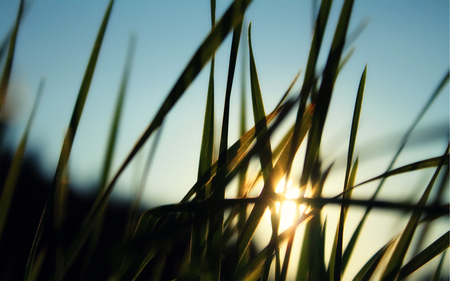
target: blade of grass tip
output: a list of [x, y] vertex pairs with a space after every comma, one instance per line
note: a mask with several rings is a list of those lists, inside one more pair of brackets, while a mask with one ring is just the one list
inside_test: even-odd
[[432, 277], [431, 281], [437, 281], [439, 280], [441, 271], [444, 264], [444, 259], [447, 252], [447, 250], [445, 250], [444, 253], [443, 253], [437, 268]]
[[6, 95], [8, 88], [11, 72], [13, 61], [17, 35], [23, 12], [24, 6], [24, 0], [21, 0], [19, 6], [18, 10], [15, 24], [12, 31], [11, 36], [9, 41], [8, 52], [3, 72], [0, 82], [0, 112], [3, 111], [3, 104], [6, 99]]
[[[356, 140], [363, 98], [366, 79], [367, 65], [366, 66], [361, 77], [356, 100], [354, 110], [349, 141], [346, 170], [345, 175], [343, 192], [354, 185], [355, 176], [353, 172], [356, 174], [358, 159], [355, 163], [352, 172], [351, 168]], [[340, 277], [344, 271], [345, 266], [342, 261], [342, 248], [344, 225], [345, 220], [348, 210], [348, 206], [341, 205], [339, 222], [335, 242], [338, 242], [333, 246], [332, 257], [330, 258], [330, 274], [334, 274], [333, 280], [340, 280]], [[344, 194], [344, 199], [350, 199], [351, 195], [351, 191]], [[353, 176], [353, 182], [349, 183], [350, 171]], [[334, 272], [331, 272], [334, 268]]]
[[[402, 235], [398, 244], [395, 249], [389, 262], [382, 276], [382, 280], [390, 280], [395, 279], [398, 277], [400, 269], [408, 249], [417, 226], [422, 214], [422, 209], [415, 209]], [[440, 171], [445, 162], [445, 158], [448, 158], [448, 154], [450, 146], [450, 142], [434, 174], [422, 196], [420, 200], [417, 205], [421, 208], [424, 207]]]
[[2, 192], [0, 199], [0, 242], [2, 235], [3, 231], [8, 215], [10, 207], [14, 194], [16, 186], [17, 180], [19, 176], [27, 143], [29, 131], [34, 120], [36, 112], [40, 99], [42, 95], [44, 84], [45, 84], [43, 78], [40, 82], [37, 93], [33, 108], [21, 139], [13, 157], [8, 173], [6, 177]]
[[[433, 102], [442, 91], [445, 85], [449, 80], [450, 71], [448, 71], [439, 84], [426, 103], [421, 111], [405, 134], [397, 151], [391, 162], [386, 170], [385, 174], [389, 173], [394, 165], [396, 161], [406, 144], [412, 132], [422, 118], [428, 110]], [[371, 210], [370, 205], [366, 210], [362, 218], [352, 236], [349, 242], [347, 247], [353, 247], [357, 240], [368, 215]], [[371, 199], [373, 201], [381, 189], [385, 181], [385, 177], [380, 177], [381, 181]], [[348, 256], [349, 253], [344, 252], [344, 256]], [[357, 185], [364, 184], [361, 183]]]
[[62, 181], [62, 177], [66, 168], [69, 155], [81, 116], [95, 68], [98, 56], [106, 28], [110, 13], [112, 8], [113, 0], [111, 0], [107, 8], [90, 57], [76, 101], [68, 129], [65, 136], [61, 153], [50, 193], [44, 208], [28, 260], [24, 279], [28, 281], [33, 264], [34, 256], [48, 218], [50, 214], [50, 209], [53, 207], [55, 192], [59, 185]]
[[[130, 35], [127, 55], [121, 81], [120, 83], [119, 90], [109, 135], [101, 176], [99, 188], [98, 192], [99, 194], [103, 193], [106, 186], [108, 177], [109, 177], [112, 164], [112, 160], [114, 156], [114, 151], [116, 144], [123, 105], [130, 74], [132, 62], [135, 51], [136, 39], [135, 35]], [[82, 271], [81, 279], [87, 279], [88, 269], [91, 263], [91, 259], [100, 237], [104, 218], [101, 217], [91, 237], [87, 252], [84, 258], [84, 268]]]
[[[218, 214], [212, 215], [208, 223], [207, 216], [202, 212], [193, 213], [193, 218], [191, 244], [191, 250], [189, 262], [189, 273], [193, 278], [199, 274], [204, 264], [206, 263], [206, 272], [212, 275], [211, 279], [219, 278], [209, 271], [215, 272], [220, 271], [220, 256], [215, 255], [216, 251], [213, 238], [216, 228], [218, 236], [221, 236], [223, 216], [222, 217]], [[211, 60], [209, 82], [207, 95], [203, 129], [202, 139], [199, 162], [198, 179], [204, 174], [208, 172], [208, 177], [211, 177], [211, 171], [209, 168], [212, 166], [214, 158], [214, 112], [215, 102], [214, 81], [215, 53], [213, 53]], [[208, 183], [205, 187], [198, 191], [196, 198], [202, 201], [206, 200], [210, 196], [212, 184]], [[210, 0], [211, 18], [211, 26], [214, 27], [215, 23], [215, 0]], [[206, 240], [207, 242], [208, 247], [205, 247]], [[207, 254], [207, 259], [204, 258]]]
[[228, 72], [227, 84], [225, 96], [224, 109], [222, 125], [222, 129], [220, 142], [219, 157], [219, 170], [227, 160], [227, 156], [226, 152], [228, 147], [228, 135], [230, 103], [231, 96], [231, 92], [234, 78], [236, 63], [238, 52], [241, 34], [242, 26], [242, 22], [234, 28], [230, 56]]
[[[299, 127], [301, 123], [301, 119], [305, 111], [307, 99], [308, 99], [310, 92], [315, 83], [315, 76], [316, 66], [322, 43], [333, 0], [323, 0], [320, 7], [319, 14], [318, 14], [313, 32], [313, 36], [309, 53], [308, 58], [304, 81], [299, 95], [300, 97], [300, 101], [297, 113], [293, 138], [295, 140], [299, 139]], [[287, 174], [286, 178], [290, 178], [291, 167], [294, 157], [294, 151], [298, 150], [293, 146], [291, 149], [291, 154], [288, 163]], [[306, 186], [307, 179], [306, 175], [301, 183], [300, 187]], [[298, 143], [298, 141], [294, 141], [292, 145]]]
[[[252, 98], [254, 120], [256, 125], [260, 120], [264, 120], [266, 117], [257, 72], [252, 46], [251, 33], [251, 24], [250, 22], [248, 29], [249, 50], [250, 58], [250, 75]], [[257, 142], [263, 143], [263, 148], [259, 151], [259, 155], [264, 181], [267, 183], [270, 174], [273, 168], [272, 157], [272, 152], [270, 142], [267, 133], [267, 126], [264, 121], [261, 131], [262, 133], [261, 137], [257, 138]], [[272, 252], [274, 251], [278, 251], [276, 243], [276, 238], [278, 235], [278, 227], [276, 221], [276, 215], [272, 214], [272, 221], [273, 231], [270, 244], [271, 248], [268, 253], [268, 256], [265, 263], [263, 273], [262, 280], [267, 280], [270, 269]], [[262, 194], [269, 195], [273, 193], [275, 186], [273, 186], [269, 183], [262, 192]], [[266, 205], [262, 206], [255, 205], [254, 210], [259, 209], [259, 212], [264, 211], [267, 207]], [[259, 224], [259, 218], [257, 222]], [[276, 267], [279, 268], [278, 264]]]
[[425, 249], [413, 258], [405, 265], [401, 268], [399, 274], [398, 279], [402, 280], [427, 263], [433, 259], [444, 251], [449, 247], [449, 231], [443, 235], [435, 241]]
[[312, 167], [318, 155], [321, 142], [322, 134], [323, 129], [328, 111], [328, 109], [337, 75], [338, 68], [346, 38], [347, 31], [353, 6], [353, 0], [346, 0], [343, 5], [338, 23], [329, 53], [317, 99], [311, 101], [316, 104], [316, 106], [313, 117], [313, 121], [307, 144], [306, 152], [301, 180], [301, 187], [303, 187], [307, 184]]
[[84, 223], [70, 247], [68, 252], [66, 266], [70, 266], [86, 240], [99, 216], [98, 215], [102, 207], [109, 198], [115, 183], [128, 165], [150, 136], [162, 123], [165, 117], [182, 95], [226, 37], [229, 31], [242, 21], [244, 12], [251, 2], [251, 0], [236, 0], [230, 6], [221, 19], [217, 24], [198, 49], [182, 73], [157, 113], [153, 120], [136, 143], [106, 188], [104, 194], [98, 197], [86, 218]]
[[[267, 203], [263, 202], [258, 202], [258, 205], [255, 204], [237, 240], [236, 244], [237, 246], [232, 254], [233, 258], [231, 259], [233, 263], [230, 262], [228, 274], [233, 275], [236, 269], [240, 268], [240, 263], [242, 262], [242, 258], [258, 225], [267, 206]], [[267, 185], [275, 186], [275, 183], [280, 181], [285, 174], [290, 145], [292, 144], [288, 143], [278, 160], [273, 172], [270, 175], [270, 179], [264, 184]], [[310, 127], [311, 122], [311, 111], [307, 110], [303, 119], [300, 134], [299, 143], [303, 140]], [[258, 146], [258, 142], [255, 147], [245, 156], [241, 163], [249, 160], [253, 155], [254, 150], [260, 151], [262, 144]], [[269, 135], [273, 130], [283, 119], [282, 117], [288, 113], [284, 113], [277, 119], [269, 131]], [[229, 182], [235, 172], [233, 170], [224, 182]], [[271, 187], [263, 187], [263, 190], [271, 190]], [[290, 104], [288, 111], [293, 108], [294, 104]], [[268, 196], [264, 195], [259, 197], [265, 198]], [[232, 276], [227, 276], [227, 278], [232, 278]]]
[[[244, 136], [247, 130], [246, 127], [246, 93], [246, 53], [244, 50], [241, 54], [242, 58], [241, 81], [241, 95], [240, 118], [240, 136]], [[246, 176], [248, 169], [248, 165], [245, 165], [241, 170], [239, 177], [239, 184], [237, 196], [238, 198], [242, 198], [246, 193]], [[238, 229], [240, 233], [245, 223], [247, 216], [247, 207], [241, 207], [238, 219]], [[242, 49], [244, 49], [245, 44], [242, 40]], [[249, 256], [247, 253], [247, 257], [245, 262], [247, 262]], [[227, 154], [227, 159], [229, 157]]]

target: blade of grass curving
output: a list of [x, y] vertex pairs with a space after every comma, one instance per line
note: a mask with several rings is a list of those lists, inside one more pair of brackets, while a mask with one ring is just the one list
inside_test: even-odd
[[[436, 88], [423, 108], [403, 137], [398, 150], [397, 151], [391, 162], [386, 170], [385, 174], [389, 173], [393, 167], [396, 161], [406, 144], [409, 139], [412, 132], [422, 118], [428, 110], [433, 102], [442, 91], [445, 85], [449, 80], [450, 71], [448, 71]], [[353, 233], [347, 247], [350, 247], [349, 250], [353, 248], [357, 241], [363, 226], [371, 210], [370, 205], [366, 210], [356, 229]], [[386, 177], [378, 177], [382, 179], [371, 199], [373, 202], [377, 195], [383, 186], [385, 179], [390, 175], [386, 175]], [[348, 260], [351, 250], [350, 252], [344, 251], [344, 257]], [[363, 183], [358, 184], [360, 185], [369, 182], [370, 180]], [[415, 167], [411, 167], [411, 171], [413, 171]], [[421, 169], [419, 166], [417, 169]], [[412, 165], [414, 166], [417, 162]], [[439, 160], [436, 161], [439, 163]]]
[[435, 241], [425, 249], [413, 258], [405, 265], [401, 268], [399, 274], [398, 279], [404, 279], [415, 271], [440, 254], [449, 247], [449, 231], [443, 235]]
[[327, 61], [317, 99], [311, 101], [317, 104], [314, 112], [312, 125], [308, 140], [302, 175], [301, 178], [301, 187], [304, 187], [308, 181], [313, 165], [318, 157], [322, 134], [334, 86], [335, 81], [337, 77], [337, 72], [343, 49], [345, 44], [347, 31], [353, 6], [353, 0], [346, 0], [343, 5]]
[[364, 181], [350, 188], [353, 189], [367, 183], [377, 180], [386, 178], [404, 173], [411, 172], [419, 170], [433, 167], [437, 167], [442, 160], [444, 165], [448, 165], [449, 161], [448, 160], [448, 155], [443, 155], [445, 156], [440, 156], [427, 159], [415, 162], [389, 171], [373, 178]]
[[388, 249], [393, 245], [393, 242], [397, 239], [393, 239], [384, 246], [373, 255], [360, 270], [354, 278], [353, 281], [359, 281], [372, 280], [372, 276], [377, 268], [380, 264], [383, 259], [386, 258], [385, 253], [386, 255]]
[[9, 42], [8, 51], [4, 68], [0, 82], [0, 112], [3, 111], [3, 105], [6, 99], [6, 95], [8, 88], [12, 67], [16, 42], [17, 35], [23, 12], [24, 6], [24, 0], [21, 0], [19, 6], [15, 24], [13, 28]]
[[[130, 74], [132, 62], [135, 50], [136, 39], [135, 35], [130, 35], [127, 55], [121, 81], [119, 88], [119, 91], [114, 112], [113, 121], [111, 125], [110, 133], [108, 139], [107, 147], [103, 165], [99, 188], [99, 194], [104, 192], [110, 172], [115, 148], [118, 135], [119, 123], [122, 114], [122, 110]], [[91, 237], [88, 249], [86, 254], [84, 257], [84, 269], [82, 272], [81, 279], [86, 279], [87, 270], [91, 263], [91, 259], [100, 237], [104, 218], [102, 216]]]
[[[382, 276], [382, 280], [391, 280], [397, 278], [399, 273], [400, 268], [402, 264], [407, 251], [411, 242], [413, 236], [421, 217], [422, 213], [422, 209], [415, 209], [402, 235], [398, 244], [395, 249], [393, 254]], [[434, 174], [422, 196], [418, 204], [419, 207], [424, 207], [427, 201], [429, 195], [432, 189], [440, 171], [445, 162], [445, 158], [449, 159], [448, 158], [448, 154], [450, 146], [450, 142], [443, 156]]]
[[52, 186], [52, 188], [43, 211], [41, 218], [31, 250], [26, 269], [24, 279], [28, 280], [30, 276], [33, 264], [35, 253], [50, 213], [50, 211], [53, 205], [55, 193], [62, 181], [63, 175], [65, 171], [73, 142], [78, 126], [94, 72], [98, 56], [109, 18], [113, 3], [113, 0], [111, 0], [107, 8], [93, 48], [80, 88], [69, 125], [69, 126], [64, 139], [62, 150], [56, 171]]
[[251, 2], [251, 0], [236, 0], [230, 6], [221, 19], [197, 50], [193, 57], [182, 73], [154, 118], [137, 142], [106, 188], [104, 194], [97, 199], [94, 205], [91, 209], [76, 237], [69, 248], [66, 262], [67, 268], [71, 265], [93, 228], [99, 216], [101, 210], [109, 198], [115, 183], [128, 165], [150, 136], [162, 123], [165, 117], [182, 95], [226, 37], [229, 31], [242, 21], [244, 12]]
[[40, 82], [37, 93], [33, 108], [29, 118], [23, 134], [14, 155], [7, 175], [5, 181], [0, 199], [0, 242], [2, 235], [3, 231], [8, 215], [10, 207], [15, 190], [17, 181], [19, 176], [28, 139], [28, 136], [32, 123], [34, 120], [36, 112], [42, 93], [44, 85], [44, 81], [43, 78]]
[[446, 254], [447, 252], [447, 250], [445, 250], [444, 253], [443, 253], [437, 268], [432, 277], [431, 281], [438, 281], [440, 277], [440, 273], [444, 264], [443, 262]]
[[[354, 109], [350, 135], [347, 159], [347, 163], [345, 175], [343, 192], [345, 192], [348, 188], [353, 186], [356, 175], [358, 160], [356, 160], [352, 170], [352, 182], [349, 181], [351, 167], [353, 159], [353, 155], [355, 146], [357, 133], [361, 111], [362, 104], [366, 79], [367, 65], [366, 66], [361, 77], [356, 100]], [[341, 205], [340, 217], [335, 240], [332, 251], [332, 255], [330, 259], [329, 269], [329, 273], [334, 275], [329, 277], [332, 280], [340, 280], [340, 279], [345, 267], [342, 260], [343, 253], [342, 248], [344, 225], [345, 220], [348, 210], [348, 206]], [[351, 191], [344, 193], [344, 199], [351, 199]]]

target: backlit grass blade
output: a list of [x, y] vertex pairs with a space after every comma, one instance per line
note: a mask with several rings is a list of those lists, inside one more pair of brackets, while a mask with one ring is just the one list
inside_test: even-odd
[[433, 259], [440, 254], [449, 247], [449, 232], [447, 232], [421, 252], [413, 258], [405, 265], [401, 269], [398, 278], [400, 280], [405, 278], [421, 267], [428, 262]]
[[372, 277], [376, 270], [379, 266], [384, 258], [386, 258], [385, 254], [386, 254], [388, 249], [392, 246], [395, 239], [394, 239], [384, 246], [373, 255], [360, 270], [354, 278], [353, 281], [373, 280], [372, 279]]
[[105, 193], [97, 199], [94, 205], [91, 209], [68, 251], [66, 265], [70, 267], [93, 228], [105, 203], [107, 202], [115, 184], [119, 177], [134, 157], [154, 131], [159, 128], [168, 113], [179, 99], [220, 45], [231, 30], [243, 20], [243, 15], [251, 0], [235, 0], [230, 6], [221, 19], [197, 50], [168, 95], [163, 104], [150, 124], [139, 139], [105, 190]]
[[417, 171], [417, 170], [429, 168], [438, 166], [442, 160], [444, 165], [448, 165], [449, 161], [448, 160], [448, 155], [443, 155], [445, 156], [440, 156], [427, 159], [415, 162], [395, 169], [387, 172], [375, 177], [364, 181], [352, 187], [355, 188], [367, 183], [377, 180], [390, 177], [396, 175], [398, 175], [404, 173]]
[[[297, 141], [299, 142], [292, 146], [293, 139], [291, 138], [285, 147], [271, 173], [268, 180], [264, 183], [274, 186], [279, 182], [286, 173], [287, 163], [291, 147], [298, 147], [308, 131], [311, 125], [311, 110], [306, 110], [303, 118], [300, 133], [300, 137]], [[267, 206], [264, 202], [261, 204], [255, 204], [253, 209], [237, 240], [237, 248], [233, 254], [235, 255], [235, 261], [240, 262], [261, 218], [264, 213]], [[235, 265], [230, 265], [230, 271], [234, 270], [239, 267]], [[268, 196], [259, 196], [264, 198]], [[269, 188], [265, 190], [270, 190], [272, 187]], [[268, 131], [270, 132], [272, 128]], [[264, 191], [266, 187], [263, 188]]]
[[[248, 29], [249, 48], [250, 60], [250, 76], [252, 99], [254, 122], [255, 120], [255, 126], [260, 121], [266, 118], [259, 82], [252, 46], [251, 33], [251, 24], [250, 22]], [[262, 144], [262, 148], [259, 152], [259, 157], [264, 180], [267, 183], [268, 178], [273, 168], [272, 157], [272, 152], [269, 138], [267, 134], [267, 123], [263, 122], [264, 127], [261, 127], [261, 134], [256, 141]], [[271, 260], [268, 256], [264, 267], [262, 280], [267, 280], [271, 262]], [[253, 213], [257, 213], [266, 209], [266, 206], [255, 205], [250, 216], [251, 219]], [[277, 226], [274, 226], [275, 222], [272, 215], [272, 223], [274, 232], [272, 235], [272, 242], [277, 236]], [[260, 217], [254, 217], [254, 223], [259, 224]], [[265, 194], [271, 194], [267, 189], [261, 192]], [[271, 241], [272, 250], [275, 250], [275, 246]], [[275, 186], [271, 187], [269, 183], [269, 190], [276, 187]], [[243, 252], [238, 255], [243, 256], [244, 252]], [[271, 250], [269, 250], [269, 255], [271, 255]], [[254, 226], [255, 230], [256, 226]]]
[[[324, 230], [326, 224], [324, 223], [322, 228], [320, 213], [312, 218], [306, 223], [305, 232], [301, 248], [299, 261], [297, 269], [296, 280], [308, 280], [310, 275], [312, 280], [329, 280], [326, 270], [325, 263], [325, 234]], [[321, 176], [320, 179], [313, 188], [313, 193], [310, 198], [314, 199], [321, 197], [322, 190], [326, 179], [327, 178], [332, 166], [329, 166]], [[318, 239], [319, 236], [322, 239]]]
[[11, 36], [9, 41], [8, 52], [5, 64], [0, 82], [0, 112], [3, 111], [3, 106], [6, 99], [6, 95], [8, 88], [11, 72], [14, 56], [17, 35], [23, 12], [25, 0], [21, 0], [19, 5], [18, 12], [16, 19], [15, 24], [12, 30]]
[[[403, 233], [400, 238], [400, 240], [394, 251], [390, 260], [382, 276], [382, 280], [390, 280], [395, 279], [398, 277], [400, 269], [409, 246], [422, 214], [422, 209], [415, 209]], [[422, 196], [420, 200], [417, 205], [420, 207], [426, 206], [425, 205], [440, 171], [444, 164], [446, 158], [448, 161], [448, 156], [450, 144], [450, 142], [444, 154], [441, 158], [441, 160], [434, 174]]]
[[337, 77], [337, 72], [342, 53], [345, 43], [346, 35], [350, 19], [351, 12], [353, 7], [353, 0], [346, 0], [343, 5], [340, 16], [327, 61], [317, 99], [311, 101], [316, 104], [316, 106], [313, 117], [312, 127], [308, 137], [305, 159], [301, 179], [301, 187], [306, 186], [313, 165], [318, 157], [322, 134], [334, 86], [335, 81]]
[[[391, 170], [410, 137], [411, 133], [428, 110], [433, 102], [442, 91], [446, 83], [448, 83], [450, 72], [448, 71], [430, 97], [425, 105], [403, 137], [398, 150], [393, 158], [386, 171], [385, 174], [392, 172]], [[356, 229], [353, 233], [347, 247], [353, 248], [357, 241], [360, 233], [365, 222], [371, 210], [370, 205], [366, 210]], [[382, 179], [371, 199], [373, 201], [381, 189], [386, 179], [389, 175], [386, 175], [386, 177], [381, 176], [376, 179]], [[405, 167], [407, 171], [413, 171], [419, 169], [425, 168], [416, 162], [407, 168]], [[344, 255], [345, 259], [349, 258], [350, 253], [345, 250]], [[357, 185], [361, 185], [370, 181], [370, 180], [364, 182]], [[437, 160], [435, 166], [440, 162]]]
[[[356, 99], [353, 116], [349, 141], [346, 170], [345, 175], [343, 192], [354, 185], [354, 181], [356, 176], [356, 172], [358, 164], [358, 160], [356, 160], [352, 170], [350, 172], [353, 159], [353, 155], [355, 146], [357, 133], [361, 111], [365, 85], [367, 69], [367, 64], [361, 78]], [[343, 263], [342, 258], [342, 248], [344, 224], [348, 210], [348, 206], [346, 207], [342, 204], [340, 212], [340, 217], [336, 235], [336, 243], [333, 247], [332, 254], [330, 261], [329, 273], [334, 275], [334, 277], [329, 276], [331, 280], [339, 280], [345, 268], [346, 264]], [[351, 191], [344, 193], [344, 199], [350, 199], [351, 195]], [[353, 177], [351, 181], [349, 181], [350, 173], [351, 172]]]
[[[311, 90], [315, 86], [316, 80], [315, 78], [316, 66], [322, 43], [328, 19], [332, 4], [332, 0], [322, 0], [319, 12], [316, 20], [310, 49], [302, 88], [299, 94], [300, 100], [296, 118], [295, 127], [293, 135], [293, 139], [295, 140], [299, 139], [301, 119], [305, 111], [307, 100], [310, 95]], [[291, 171], [291, 164], [294, 158], [294, 154], [297, 149], [293, 147], [291, 149], [291, 154], [288, 163], [287, 173], [286, 177], [289, 178]], [[299, 186], [302, 187], [306, 185], [307, 177], [305, 177]], [[297, 140], [291, 143], [294, 144], [299, 142]]]
[[5, 181], [0, 199], [0, 242], [2, 235], [3, 231], [8, 215], [10, 207], [14, 194], [16, 186], [17, 181], [19, 176], [27, 144], [29, 132], [36, 113], [37, 108], [41, 97], [44, 85], [44, 80], [41, 80], [37, 93], [33, 108], [24, 132], [17, 148], [14, 155], [7, 175]]
[[113, 0], [111, 0], [106, 11], [95, 42], [91, 54], [80, 88], [69, 125], [68, 129], [65, 136], [61, 153], [50, 193], [45, 206], [43, 212], [32, 247], [28, 261], [24, 279], [28, 280], [30, 275], [36, 250], [43, 232], [43, 230], [50, 214], [54, 201], [55, 193], [62, 181], [63, 175], [66, 169], [68, 160], [74, 139], [89, 90], [100, 50], [113, 4]]

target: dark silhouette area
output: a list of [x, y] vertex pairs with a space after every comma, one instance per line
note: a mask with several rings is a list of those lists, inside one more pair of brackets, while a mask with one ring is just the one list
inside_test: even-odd
[[[39, 161], [37, 155], [31, 155], [24, 159], [8, 217], [0, 243], [0, 276], [5, 280], [23, 280], [26, 264], [37, 228], [47, 199], [51, 188], [51, 181], [45, 178], [39, 168]], [[87, 271], [83, 271], [87, 248], [87, 243], [64, 279], [87, 279], [106, 280], [120, 265], [123, 255], [123, 242], [130, 206], [128, 202], [120, 202], [115, 200], [108, 205], [105, 216], [105, 220], [102, 226], [102, 234], [95, 247], [95, 251]], [[60, 238], [63, 251], [67, 249], [78, 231], [95, 198], [83, 197], [73, 192], [71, 187], [68, 191], [65, 218]], [[53, 229], [54, 220], [52, 216], [47, 223], [36, 256], [35, 265], [39, 264], [39, 254], [46, 252], [37, 279], [46, 280], [53, 278], [55, 273], [55, 235]], [[189, 235], [187, 232], [186, 239], [170, 247], [165, 268], [160, 279], [171, 279], [180, 273], [175, 269], [179, 266], [189, 244]], [[3, 151], [0, 156], [0, 181], [2, 190], [12, 157], [12, 153]], [[141, 278], [148, 278], [163, 257], [153, 259], [142, 273]]]

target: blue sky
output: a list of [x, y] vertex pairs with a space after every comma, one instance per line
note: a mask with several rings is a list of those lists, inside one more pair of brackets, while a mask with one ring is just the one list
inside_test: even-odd
[[[352, 46], [356, 48], [353, 56], [338, 78], [323, 139], [323, 154], [328, 164], [335, 160], [341, 164], [346, 151], [354, 102], [360, 78], [366, 63], [368, 67], [366, 88], [356, 149], [361, 158], [360, 170], [357, 181], [379, 174], [385, 170], [402, 135], [413, 121], [449, 67], [449, 2], [444, 0], [421, 1], [383, 0], [356, 1], [350, 26], [350, 32], [362, 21], [369, 20], [369, 24]], [[211, 28], [209, 1], [131, 1], [117, 0], [114, 5], [83, 114], [70, 159], [70, 173], [72, 182], [82, 186], [99, 180], [105, 146], [126, 54], [130, 34], [137, 34], [137, 45], [133, 62], [113, 170], [117, 169], [151, 120], [183, 69]], [[8, 140], [12, 148], [16, 146], [30, 112], [40, 79], [46, 79], [43, 95], [30, 136], [29, 150], [36, 154], [49, 178], [53, 177], [62, 142], [90, 53], [108, 1], [31, 1], [26, 1], [27, 11], [20, 26], [9, 95], [18, 108]], [[312, 1], [277, 0], [254, 0], [246, 14], [246, 25], [251, 21], [253, 46], [266, 113], [272, 110], [299, 70], [306, 67], [312, 28]], [[145, 197], [147, 202], [173, 203], [179, 201], [196, 180], [209, 70], [206, 66], [169, 115], [165, 123], [161, 143], [149, 177]], [[436, 128], [437, 140], [406, 148], [405, 155], [399, 159], [398, 165], [442, 154], [447, 143], [449, 112], [448, 84], [419, 126], [414, 138], [417, 142], [431, 134], [423, 128]], [[230, 35], [216, 53], [216, 124], [220, 126], [231, 40]], [[0, 40], [4, 37], [14, 22], [19, 1], [0, 0]], [[230, 143], [238, 138], [238, 123], [241, 59], [239, 58], [233, 94]], [[343, 1], [334, 1], [323, 50], [329, 47]], [[116, 186], [116, 196], [129, 196], [133, 172], [129, 169]], [[217, 0], [217, 17], [219, 19], [231, 1]], [[338, 170], [331, 179], [339, 181], [343, 173]], [[321, 52], [320, 63], [324, 63], [328, 53]], [[297, 93], [301, 84], [297, 83], [293, 91]], [[398, 191], [381, 195], [388, 198]], [[335, 189], [330, 188], [327, 194], [335, 194]], [[248, 124], [254, 119], [249, 115]]]

